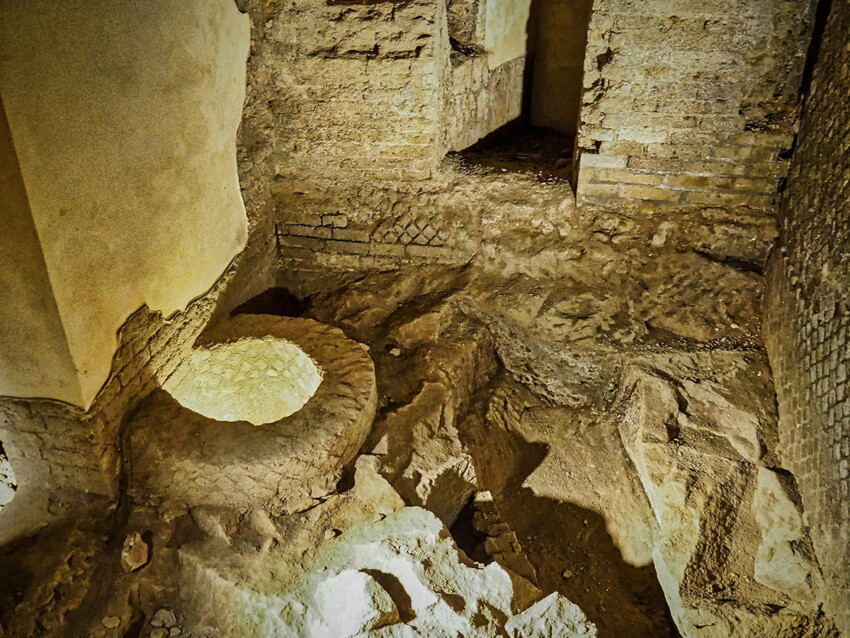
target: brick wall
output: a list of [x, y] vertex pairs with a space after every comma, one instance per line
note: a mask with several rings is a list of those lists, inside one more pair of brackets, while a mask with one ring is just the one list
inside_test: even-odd
[[736, 3], [723, 0], [595, 0], [585, 60], [583, 101], [578, 142], [580, 165], [577, 188], [579, 203], [650, 210], [660, 207], [740, 206], [771, 208], [778, 185], [788, 169], [784, 151], [792, 147], [797, 99], [812, 23], [811, 0], [746, 0]]
[[827, 584], [827, 611], [835, 615], [844, 631], [850, 633], [850, 437], [850, 233], [850, 110], [848, 104], [850, 85], [850, 0], [834, 0], [805, 110], [798, 143], [781, 206], [781, 239], [770, 265], [766, 310], [765, 337], [776, 381], [784, 460], [796, 475]]
[[446, 153], [445, 100], [450, 97], [452, 66], [445, 2], [405, 1], [310, 0], [296, 3], [274, 3], [246, 0], [239, 4], [252, 18], [252, 44], [243, 138], [251, 145], [263, 146], [276, 175], [286, 176], [305, 175], [330, 179], [426, 178]]

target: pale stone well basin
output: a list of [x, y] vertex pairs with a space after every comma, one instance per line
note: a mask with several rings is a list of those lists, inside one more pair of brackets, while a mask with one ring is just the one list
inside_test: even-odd
[[236, 341], [211, 345], [204, 348], [196, 348], [163, 387], [174, 398], [184, 407], [219, 421], [248, 421], [256, 426], [275, 422], [300, 410], [315, 393], [322, 380], [322, 371], [308, 355], [294, 343], [279, 338], [265, 337], [250, 337]]
[[333, 490], [345, 465], [353, 459], [366, 437], [374, 419], [377, 397], [373, 363], [364, 348], [335, 328], [307, 319], [260, 315], [240, 315], [213, 325], [198, 339], [192, 351], [165, 384], [142, 402], [127, 423], [126, 456], [133, 497], [141, 501], [169, 502], [177, 506], [211, 505], [244, 508], [260, 507], [278, 513], [302, 508]]

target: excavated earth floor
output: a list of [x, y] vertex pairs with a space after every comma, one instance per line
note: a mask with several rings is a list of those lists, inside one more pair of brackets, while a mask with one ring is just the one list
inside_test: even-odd
[[[465, 264], [352, 269], [283, 258], [276, 288], [240, 306], [233, 313], [307, 317], [340, 329], [367, 350], [375, 367], [378, 401], [376, 418], [364, 444], [336, 487], [293, 512], [231, 511], [213, 507], [166, 508], [127, 497], [107, 514], [97, 507], [3, 551], [0, 616], [9, 635], [171, 636], [227, 635], [237, 621], [244, 635], [300, 635], [266, 624], [299, 617], [297, 592], [318, 572], [352, 565], [337, 576], [371, 600], [370, 635], [438, 635], [436, 627], [453, 627], [456, 635], [503, 635], [525, 622], [546, 623], [557, 610], [579, 636], [593, 624], [599, 636], [836, 636], [816, 603], [822, 583], [792, 476], [783, 467], [777, 444], [775, 392], [761, 337], [762, 268], [775, 238], [774, 219], [745, 210], [704, 209], [676, 215], [638, 215], [575, 208], [567, 196], [569, 141], [531, 130], [518, 143], [496, 138], [449, 161], [456, 178], [504, 219], [485, 211], [482, 244], [475, 259]], [[407, 554], [431, 589], [419, 596], [405, 582], [386, 581], [395, 551]], [[354, 565], [355, 548], [374, 554], [376, 564]], [[472, 583], [486, 583], [487, 598], [475, 601]], [[369, 535], [383, 525], [395, 542]], [[336, 580], [318, 588], [332, 601]], [[454, 550], [447, 531], [477, 564]], [[416, 553], [430, 543], [441, 559]]]

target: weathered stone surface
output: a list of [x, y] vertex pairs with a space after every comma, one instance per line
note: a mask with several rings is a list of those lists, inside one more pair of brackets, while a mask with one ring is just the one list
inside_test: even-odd
[[[90, 415], [46, 402], [2, 402], [0, 438], [22, 486], [0, 519], [0, 540], [31, 535], [41, 520], [19, 516], [37, 502], [58, 519], [74, 499], [54, 486], [118, 496], [123, 468], [131, 486], [128, 518], [99, 514], [82, 534], [96, 548], [40, 566], [36, 548], [51, 547], [49, 529], [32, 539], [32, 557], [2, 556], [0, 626], [20, 636], [69, 630], [99, 638], [126, 633], [164, 607], [187, 619], [186, 629], [145, 624], [142, 635], [295, 636], [556, 636], [592, 634], [585, 617], [605, 636], [654, 635], [715, 636], [835, 636], [828, 614], [843, 614], [842, 459], [842, 397], [840, 269], [841, 224], [834, 221], [846, 180], [817, 181], [840, 170], [841, 99], [809, 97], [812, 137], [784, 192], [786, 217], [782, 296], [771, 290], [775, 325], [794, 296], [797, 319], [772, 331], [784, 444], [780, 446], [771, 373], [761, 348], [763, 271], [778, 230], [771, 209], [793, 142], [798, 88], [813, 3], [746, 0], [742, 3], [596, 0], [589, 32], [579, 138], [580, 166], [572, 165], [573, 141], [540, 131], [452, 154], [521, 112], [523, 75], [534, 71], [521, 46], [523, 20], [486, 24], [492, 15], [524, 16], [528, 1], [373, 2], [308, 0], [300, 4], [238, 0], [252, 22], [252, 49], [238, 160], [251, 231], [248, 249], [212, 292], [170, 320], [142, 309], [125, 324], [111, 377]], [[323, 381], [290, 418], [202, 418], [155, 391], [127, 421], [127, 413], [158, 387], [174, 390], [200, 330], [267, 286], [287, 286], [299, 303], [269, 311], [313, 317], [355, 338], [328, 350], [318, 367], [358, 368], [356, 383]], [[141, 528], [154, 534], [149, 566], [129, 573], [97, 536], [113, 518], [115, 539]], [[220, 383], [201, 396], [241, 410], [264, 392]], [[828, 93], [841, 95], [841, 17], [826, 47]], [[254, 350], [246, 367], [223, 366], [233, 378], [260, 383], [269, 352]], [[240, 343], [214, 328], [196, 344], [208, 352]], [[229, 322], [268, 321], [302, 327], [283, 338], [309, 340], [308, 320], [273, 318]], [[449, 536], [480, 562], [467, 561]], [[349, 469], [360, 448], [353, 487]], [[505, 48], [486, 49], [503, 34]], [[577, 168], [578, 202], [570, 184]]]
[[14, 497], [17, 484], [14, 472], [9, 461], [4, 455], [0, 455], [0, 508], [11, 502]]
[[797, 600], [807, 600], [813, 598], [813, 589], [819, 585], [820, 576], [806, 528], [803, 523], [801, 508], [793, 481], [790, 477], [766, 468], [759, 468], [755, 495], [753, 501], [753, 515], [760, 528], [762, 537], [758, 549], [755, 566], [755, 579], [762, 584], [782, 592]]
[[164, 391], [155, 392], [136, 412], [129, 427], [133, 493], [142, 501], [163, 499], [177, 506], [215, 505], [246, 509], [260, 508], [277, 512], [302, 508], [331, 492], [345, 464], [352, 459], [365, 438], [374, 417], [376, 397], [373, 365], [367, 353], [338, 330], [309, 320], [256, 315], [241, 315], [211, 328], [196, 344], [196, 349], [248, 338], [281, 339], [295, 344], [309, 356], [323, 372], [323, 381], [302, 410], [270, 424], [258, 427], [246, 421], [224, 422], [206, 417], [182, 406]]
[[509, 635], [515, 638], [548, 638], [588, 636], [597, 636], [596, 628], [587, 621], [580, 608], [558, 594], [551, 594], [545, 598], [507, 622], [505, 628]]
[[[654, 356], [655, 372], [635, 367], [627, 373], [624, 389], [627, 405], [621, 435], [643, 485], [657, 521], [653, 560], [678, 627], [684, 636], [716, 636], [776, 633], [780, 635], [805, 628], [803, 635], [831, 634], [830, 623], [823, 623], [816, 605], [811, 605], [813, 587], [819, 580], [819, 568], [810, 549], [809, 533], [802, 525], [799, 511], [776, 472], [756, 465], [765, 454], [750, 455], [759, 440], [776, 440], [768, 431], [776, 426], [758, 406], [745, 401], [741, 380], [759, 368], [741, 360], [713, 357], [711, 370], [694, 368], [686, 381], [679, 381], [668, 375], [684, 363], [673, 358], [662, 368], [661, 357]], [[773, 605], [776, 613], [761, 614], [758, 607]], [[692, 424], [713, 422], [714, 426], [692, 430]]]
[[125, 538], [121, 552], [121, 564], [123, 569], [128, 572], [135, 571], [142, 568], [148, 563], [150, 556], [150, 548], [140, 532], [133, 532]]
[[319, 583], [313, 595], [310, 606], [315, 620], [307, 631], [312, 635], [320, 635], [324, 634], [348, 638], [388, 625], [399, 622], [399, 612], [389, 593], [371, 576], [364, 571], [346, 570]]
[[379, 466], [382, 475], [386, 477], [408, 504], [423, 507], [436, 514], [449, 527], [476, 487], [476, 476], [472, 461], [460, 442], [455, 423], [454, 402], [448, 389], [442, 384], [426, 383], [419, 394], [409, 403], [386, 417], [385, 421], [377, 424], [371, 438], [377, 437], [386, 450], [380, 456]]
[[[310, 521], [290, 523], [287, 535], [291, 542], [268, 550], [259, 564], [254, 554], [230, 554], [226, 561], [214, 558], [222, 546], [212, 539], [185, 547], [180, 553], [187, 617], [194, 618], [194, 631], [226, 631], [238, 626], [243, 636], [355, 636], [358, 631], [376, 636], [495, 636], [502, 635], [509, 620], [529, 607], [534, 611], [522, 618], [517, 627], [550, 626], [554, 636], [569, 636], [576, 624], [590, 629], [580, 611], [556, 594], [543, 608], [530, 607], [541, 595], [518, 576], [510, 574], [494, 563], [484, 568], [467, 560], [457, 549], [443, 525], [434, 515], [418, 508], [404, 507], [389, 485], [370, 466], [374, 461], [365, 457], [359, 460], [355, 485], [348, 494], [332, 498], [309, 513], [307, 518], [338, 526], [339, 534], [316, 542], [317, 531]], [[570, 611], [563, 619], [548, 611], [549, 606]], [[347, 601], [343, 613], [333, 613], [341, 600]]]

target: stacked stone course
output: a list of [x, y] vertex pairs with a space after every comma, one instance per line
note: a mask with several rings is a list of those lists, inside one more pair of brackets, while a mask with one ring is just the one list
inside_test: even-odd
[[635, 3], [624, 0], [596, 0], [591, 21], [585, 63], [584, 90], [578, 146], [579, 171], [577, 192], [579, 204], [652, 210], [663, 207], [742, 206], [769, 210], [789, 165], [784, 159], [794, 144], [797, 98], [812, 21], [812, 3], [751, 0], [733, 5], [722, 1], [656, 0]]
[[850, 111], [846, 108], [850, 89], [850, 2], [840, 0], [833, 4], [811, 90], [807, 100], [798, 144], [781, 207], [781, 240], [770, 265], [766, 310], [765, 337], [776, 381], [780, 419], [780, 435], [785, 461], [798, 478], [802, 498], [812, 527], [812, 535], [827, 582], [827, 608], [845, 632], [850, 632], [850, 423], [850, 301]]

